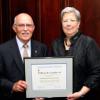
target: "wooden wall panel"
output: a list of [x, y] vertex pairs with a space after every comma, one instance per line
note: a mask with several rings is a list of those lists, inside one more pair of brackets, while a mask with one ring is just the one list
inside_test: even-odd
[[0, 0], [0, 36], [0, 43], [1, 43], [8, 40], [14, 36], [15, 36], [14, 32], [12, 31], [12, 27], [13, 19], [15, 16], [17, 14], [21, 12], [26, 12], [30, 14], [33, 17], [36, 27], [34, 34], [34, 38], [47, 44], [47, 45], [50, 49], [51, 42], [57, 37], [61, 34], [61, 30], [60, 15], [61, 10], [66, 6], [73, 6], [77, 8], [81, 12], [82, 18], [81, 25], [80, 29], [86, 34], [92, 36], [97, 42], [100, 46], [100, 10], [100, 1], [98, 0], [78, 0]]
[[2, 15], [1, 13], [2, 19], [2, 33], [1, 31], [2, 37], [2, 42], [3, 42], [7, 41], [10, 37], [10, 23], [9, 18], [10, 20], [9, 11], [9, 1], [7, 0], [3, 0], [1, 1], [2, 3]]
[[[2, 1], [0, 0], [0, 33], [2, 33]], [[0, 41], [2, 41], [2, 34], [0, 34]]]
[[41, 0], [40, 3], [40, 15], [41, 15], [40, 19], [41, 23], [40, 21], [41, 25], [41, 37], [42, 41], [46, 43], [48, 46], [49, 48], [51, 44], [51, 43], [54, 39], [60, 35], [61, 29], [60, 16], [61, 6], [62, 2], [61, 1], [63, 0]]

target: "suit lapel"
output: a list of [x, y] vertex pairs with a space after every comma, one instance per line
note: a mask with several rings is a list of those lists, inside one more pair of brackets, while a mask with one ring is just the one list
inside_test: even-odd
[[13, 58], [15, 61], [17, 65], [18, 70], [22, 72], [21, 73], [25, 74], [24, 73], [24, 65], [19, 51], [17, 43], [15, 38], [14, 38], [11, 43], [10, 47]]
[[40, 52], [35, 42], [35, 41], [32, 40], [31, 43], [31, 57], [38, 57], [39, 56], [39, 52]]

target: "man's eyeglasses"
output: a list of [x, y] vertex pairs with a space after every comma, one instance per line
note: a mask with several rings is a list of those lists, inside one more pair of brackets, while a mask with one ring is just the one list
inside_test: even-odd
[[28, 27], [26, 28], [31, 28], [35, 25], [31, 24], [14, 24], [17, 26], [21, 28]]

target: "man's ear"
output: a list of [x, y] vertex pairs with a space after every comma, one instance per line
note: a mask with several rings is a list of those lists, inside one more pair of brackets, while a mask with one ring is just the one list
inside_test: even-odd
[[12, 28], [14, 32], [16, 32], [16, 28], [14, 27], [16, 27], [13, 23]]

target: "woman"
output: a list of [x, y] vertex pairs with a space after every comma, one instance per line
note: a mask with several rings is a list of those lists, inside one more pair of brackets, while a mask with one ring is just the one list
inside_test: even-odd
[[[74, 61], [73, 80], [73, 94], [71, 94], [67, 96], [67, 100], [87, 100], [96, 100], [95, 96], [95, 94], [92, 95], [93, 91], [99, 86], [100, 72], [100, 50], [95, 41], [91, 38], [82, 34], [83, 33], [79, 31], [80, 21], [81, 18], [80, 13], [78, 10], [72, 7], [65, 7], [61, 12], [61, 20], [63, 32], [64, 33], [63, 36], [62, 36], [54, 41], [52, 44], [52, 52], [53, 56], [73, 56]], [[95, 99], [93, 99], [94, 97]]]

